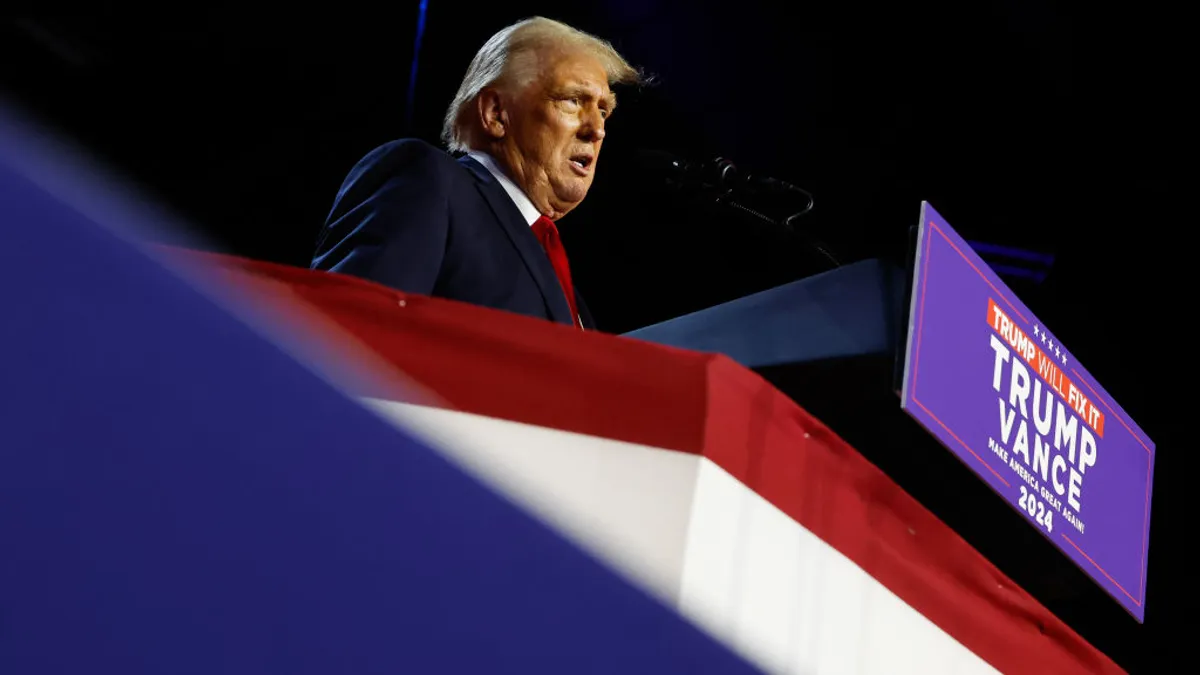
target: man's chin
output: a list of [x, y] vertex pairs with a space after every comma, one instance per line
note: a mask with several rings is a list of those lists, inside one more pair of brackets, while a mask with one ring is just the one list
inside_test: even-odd
[[555, 191], [556, 202], [554, 205], [556, 209], [565, 212], [569, 211], [577, 206], [583, 201], [587, 194], [587, 189], [578, 189], [567, 186], [562, 186], [568, 189], [560, 189]]

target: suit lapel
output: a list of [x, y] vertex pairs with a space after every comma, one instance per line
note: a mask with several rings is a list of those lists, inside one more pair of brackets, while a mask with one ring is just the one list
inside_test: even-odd
[[500, 225], [512, 242], [539, 289], [553, 320], [574, 325], [577, 321], [571, 314], [570, 307], [549, 258], [512, 200], [499, 183], [482, 165], [467, 156], [458, 160], [476, 177], [476, 186], [485, 199]]

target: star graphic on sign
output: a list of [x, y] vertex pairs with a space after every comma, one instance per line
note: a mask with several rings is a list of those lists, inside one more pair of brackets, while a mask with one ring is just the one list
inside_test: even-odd
[[1052, 351], [1053, 350], [1055, 349], [1055, 345], [1053, 340], [1051, 339], [1049, 342], [1049, 347]]
[[1056, 347], [1055, 350], [1054, 350], [1058, 358], [1062, 359], [1063, 355], [1061, 351], [1061, 350]]
[[1068, 356], [1064, 353], [1062, 356], [1062, 361], [1064, 365], [1067, 365], [1068, 360]]
[[1039, 334], [1039, 328], [1037, 324], [1036, 323], [1033, 327], [1033, 332], [1037, 337]]
[[1047, 339], [1045, 332], [1043, 330], [1040, 335], [1041, 341], [1044, 345], [1046, 343]]

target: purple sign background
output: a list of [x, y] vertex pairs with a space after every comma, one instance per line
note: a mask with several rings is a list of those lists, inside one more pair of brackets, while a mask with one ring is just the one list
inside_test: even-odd
[[901, 406], [1046, 536], [1139, 621], [1143, 620], [1152, 477], [1155, 446], [1054, 336], [928, 204], [923, 202], [915, 266]]

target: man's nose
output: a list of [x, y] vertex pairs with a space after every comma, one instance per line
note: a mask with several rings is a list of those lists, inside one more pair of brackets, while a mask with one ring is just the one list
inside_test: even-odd
[[604, 117], [598, 109], [585, 113], [585, 118], [580, 128], [580, 137], [585, 140], [592, 141], [599, 141], [603, 140], [606, 134]]

